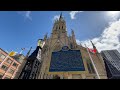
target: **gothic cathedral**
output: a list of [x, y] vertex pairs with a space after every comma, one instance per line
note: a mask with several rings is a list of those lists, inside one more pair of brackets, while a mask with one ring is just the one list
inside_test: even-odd
[[[66, 27], [66, 23], [63, 17], [62, 16], [62, 12], [58, 20], [55, 21], [53, 27], [52, 32], [50, 37], [47, 36], [47, 33], [44, 37], [45, 44], [42, 50], [41, 54], [42, 54], [41, 56], [42, 60], [42, 64], [38, 79], [97, 79], [97, 76], [95, 72], [94, 68], [92, 64], [88, 53], [86, 48], [82, 46], [77, 44], [76, 41], [75, 35], [73, 29], [71, 32], [71, 36], [68, 36], [67, 33]], [[52, 52], [56, 52], [61, 50], [63, 46], [68, 46], [69, 49], [74, 50], [80, 50], [83, 61], [84, 67], [85, 67], [85, 71], [78, 71], [80, 72], [75, 71], [69, 72], [71, 71], [57, 72], [51, 72], [49, 71], [50, 65], [51, 60]], [[99, 75], [101, 79], [107, 79], [105, 67], [104, 63], [99, 53], [97, 51], [97, 54], [90, 53], [91, 56], [95, 65]], [[92, 42], [93, 48], [96, 48], [93, 43]]]

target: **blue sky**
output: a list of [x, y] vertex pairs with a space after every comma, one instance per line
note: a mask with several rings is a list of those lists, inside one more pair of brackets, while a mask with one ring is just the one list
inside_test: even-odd
[[[1, 49], [9, 51], [13, 50], [17, 52], [20, 52], [20, 48], [28, 48], [28, 49], [32, 46], [35, 50], [37, 44], [37, 40], [40, 38], [43, 38], [46, 33], [50, 36], [52, 29], [54, 21], [54, 19], [58, 17], [61, 12], [61, 11], [0, 11], [0, 48], [3, 48]], [[117, 24], [119, 24], [119, 12], [115, 13], [111, 13], [100, 11], [62, 11], [65, 19], [67, 24], [68, 36], [71, 32], [71, 30], [72, 28], [75, 32], [76, 38], [78, 45], [81, 41], [83, 44], [86, 43], [88, 47], [91, 47], [91, 45], [88, 40], [91, 39], [95, 43], [96, 47], [98, 47], [99, 50], [103, 50], [104, 47], [107, 47], [108, 44], [112, 46], [108, 46], [110, 47], [105, 49], [111, 49], [111, 47], [114, 49], [118, 49], [119, 51], [120, 46], [119, 41], [120, 43], [120, 38], [119, 40], [120, 35], [119, 26], [114, 26]], [[111, 39], [109, 40], [115, 40], [113, 39], [117, 38], [115, 43], [111, 43], [113, 42], [106, 39], [110, 36], [110, 35], [112, 35]], [[113, 31], [116, 30], [116, 33], [109, 34], [111, 31], [115, 32]], [[25, 50], [23, 53], [25, 56], [28, 50]], [[117, 45], [115, 48], [114, 45], [117, 44]], [[107, 36], [108, 35], [108, 37], [104, 37]], [[114, 34], [114, 38], [113, 35]]]

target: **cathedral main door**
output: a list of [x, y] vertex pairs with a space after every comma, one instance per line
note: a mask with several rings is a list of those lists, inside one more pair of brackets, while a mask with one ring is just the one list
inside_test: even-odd
[[52, 78], [55, 79], [60, 79], [60, 76], [56, 75]]

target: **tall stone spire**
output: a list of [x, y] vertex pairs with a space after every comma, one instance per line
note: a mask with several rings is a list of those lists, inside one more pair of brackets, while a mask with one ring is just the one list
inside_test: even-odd
[[62, 12], [61, 12], [59, 20], [62, 18]]
[[44, 36], [44, 40], [48, 39], [47, 38], [48, 33], [47, 32]]
[[71, 28], [72, 36], [75, 36], [74, 32]]
[[[62, 12], [60, 13], [60, 16], [58, 20], [59, 20], [54, 23], [53, 29], [51, 34], [51, 37], [50, 37], [52, 40], [51, 40], [52, 43], [51, 43], [51, 46], [52, 44], [57, 45], [57, 44], [55, 44], [55, 43], [60, 41], [62, 43], [61, 46], [68, 45], [68, 36], [67, 36], [67, 30], [66, 30], [66, 21], [64, 19], [62, 14]], [[55, 41], [57, 41], [55, 42]], [[52, 41], [53, 41], [53, 42]]]
[[74, 31], [75, 30], [71, 29], [72, 39], [72, 43], [74, 48], [76, 48], [77, 45], [76, 42]]
[[29, 48], [31, 49], [27, 52], [26, 57], [27, 59], [31, 51], [32, 47]]
[[55, 35], [59, 33], [65, 33], [66, 31], [66, 23], [63, 17], [62, 12], [61, 12], [60, 16], [58, 20], [58, 21], [55, 22], [53, 27], [52, 34]]

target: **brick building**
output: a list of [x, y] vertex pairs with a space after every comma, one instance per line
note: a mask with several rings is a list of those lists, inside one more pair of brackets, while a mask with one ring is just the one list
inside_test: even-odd
[[21, 63], [16, 60], [12, 57], [8, 56], [8, 53], [3, 50], [0, 48], [0, 79], [13, 79], [15, 76], [18, 69], [21, 64]]

